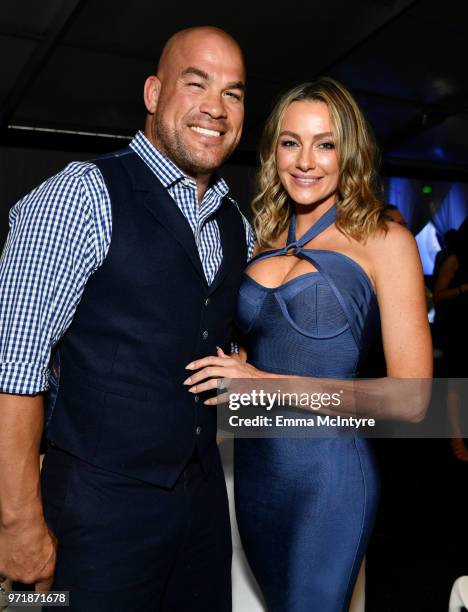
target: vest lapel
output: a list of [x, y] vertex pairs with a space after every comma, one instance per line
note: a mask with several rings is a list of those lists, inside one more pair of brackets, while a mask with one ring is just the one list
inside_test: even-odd
[[[216, 214], [216, 218], [220, 233], [220, 237], [223, 253], [222, 262], [214, 279], [209, 288], [209, 294], [211, 294], [220, 286], [231, 266], [233, 266], [239, 254], [240, 245], [245, 243], [245, 231], [240, 236], [236, 236], [236, 230], [239, 224], [240, 216], [234, 205], [224, 197], [222, 203]], [[241, 251], [246, 262], [245, 247]], [[240, 220], [240, 224], [243, 231], [243, 224]]]
[[196, 271], [206, 284], [206, 279], [199, 255], [198, 250], [192, 230], [187, 220], [165, 188], [139, 157], [134, 155], [122, 159], [132, 181], [134, 191], [142, 192], [144, 205], [155, 219], [168, 230], [183, 248], [190, 259]]

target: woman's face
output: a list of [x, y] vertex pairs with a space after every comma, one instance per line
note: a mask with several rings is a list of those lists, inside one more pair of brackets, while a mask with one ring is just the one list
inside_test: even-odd
[[303, 205], [325, 204], [334, 202], [338, 184], [339, 170], [337, 155], [331, 129], [330, 115], [326, 104], [318, 101], [305, 100], [292, 102], [285, 112], [281, 127], [276, 156], [278, 174], [284, 188], [295, 203]]

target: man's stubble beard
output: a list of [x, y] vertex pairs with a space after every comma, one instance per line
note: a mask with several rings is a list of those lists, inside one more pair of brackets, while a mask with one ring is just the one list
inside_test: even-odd
[[185, 173], [190, 176], [194, 177], [201, 174], [210, 174], [219, 168], [234, 150], [234, 145], [222, 155], [218, 161], [211, 160], [209, 156], [201, 150], [198, 152], [191, 151], [187, 145], [185, 145], [181, 137], [180, 132], [166, 127], [159, 116], [155, 116], [153, 137], [158, 149]]

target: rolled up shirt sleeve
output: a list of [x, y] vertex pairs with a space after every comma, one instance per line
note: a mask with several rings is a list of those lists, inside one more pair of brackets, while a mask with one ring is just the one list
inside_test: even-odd
[[61, 172], [43, 183], [17, 203], [10, 212], [10, 229], [0, 261], [0, 392], [32, 395], [47, 390], [49, 386], [49, 362], [53, 348], [70, 324], [89, 276], [100, 266], [107, 252], [110, 240], [111, 223], [109, 197], [102, 177], [96, 166], [90, 163], [72, 163]]

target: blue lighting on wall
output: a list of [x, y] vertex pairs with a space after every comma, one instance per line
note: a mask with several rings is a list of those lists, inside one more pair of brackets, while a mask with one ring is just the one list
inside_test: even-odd
[[430, 275], [433, 271], [435, 257], [440, 248], [439, 240], [450, 229], [458, 229], [468, 214], [468, 183], [452, 183], [436, 181], [431, 182], [431, 191], [424, 190], [425, 182], [399, 177], [392, 177], [385, 180], [385, 194], [386, 200], [398, 207], [411, 231], [415, 234], [425, 274]]
[[433, 147], [432, 152], [435, 158], [440, 159], [438, 160], [446, 161], [446, 155], [444, 149], [440, 146], [435, 146], [437, 147]]
[[436, 230], [432, 222], [430, 222], [416, 235], [416, 239], [425, 275], [431, 275], [433, 271], [435, 258], [437, 253], [440, 249], [440, 245], [436, 234]]

